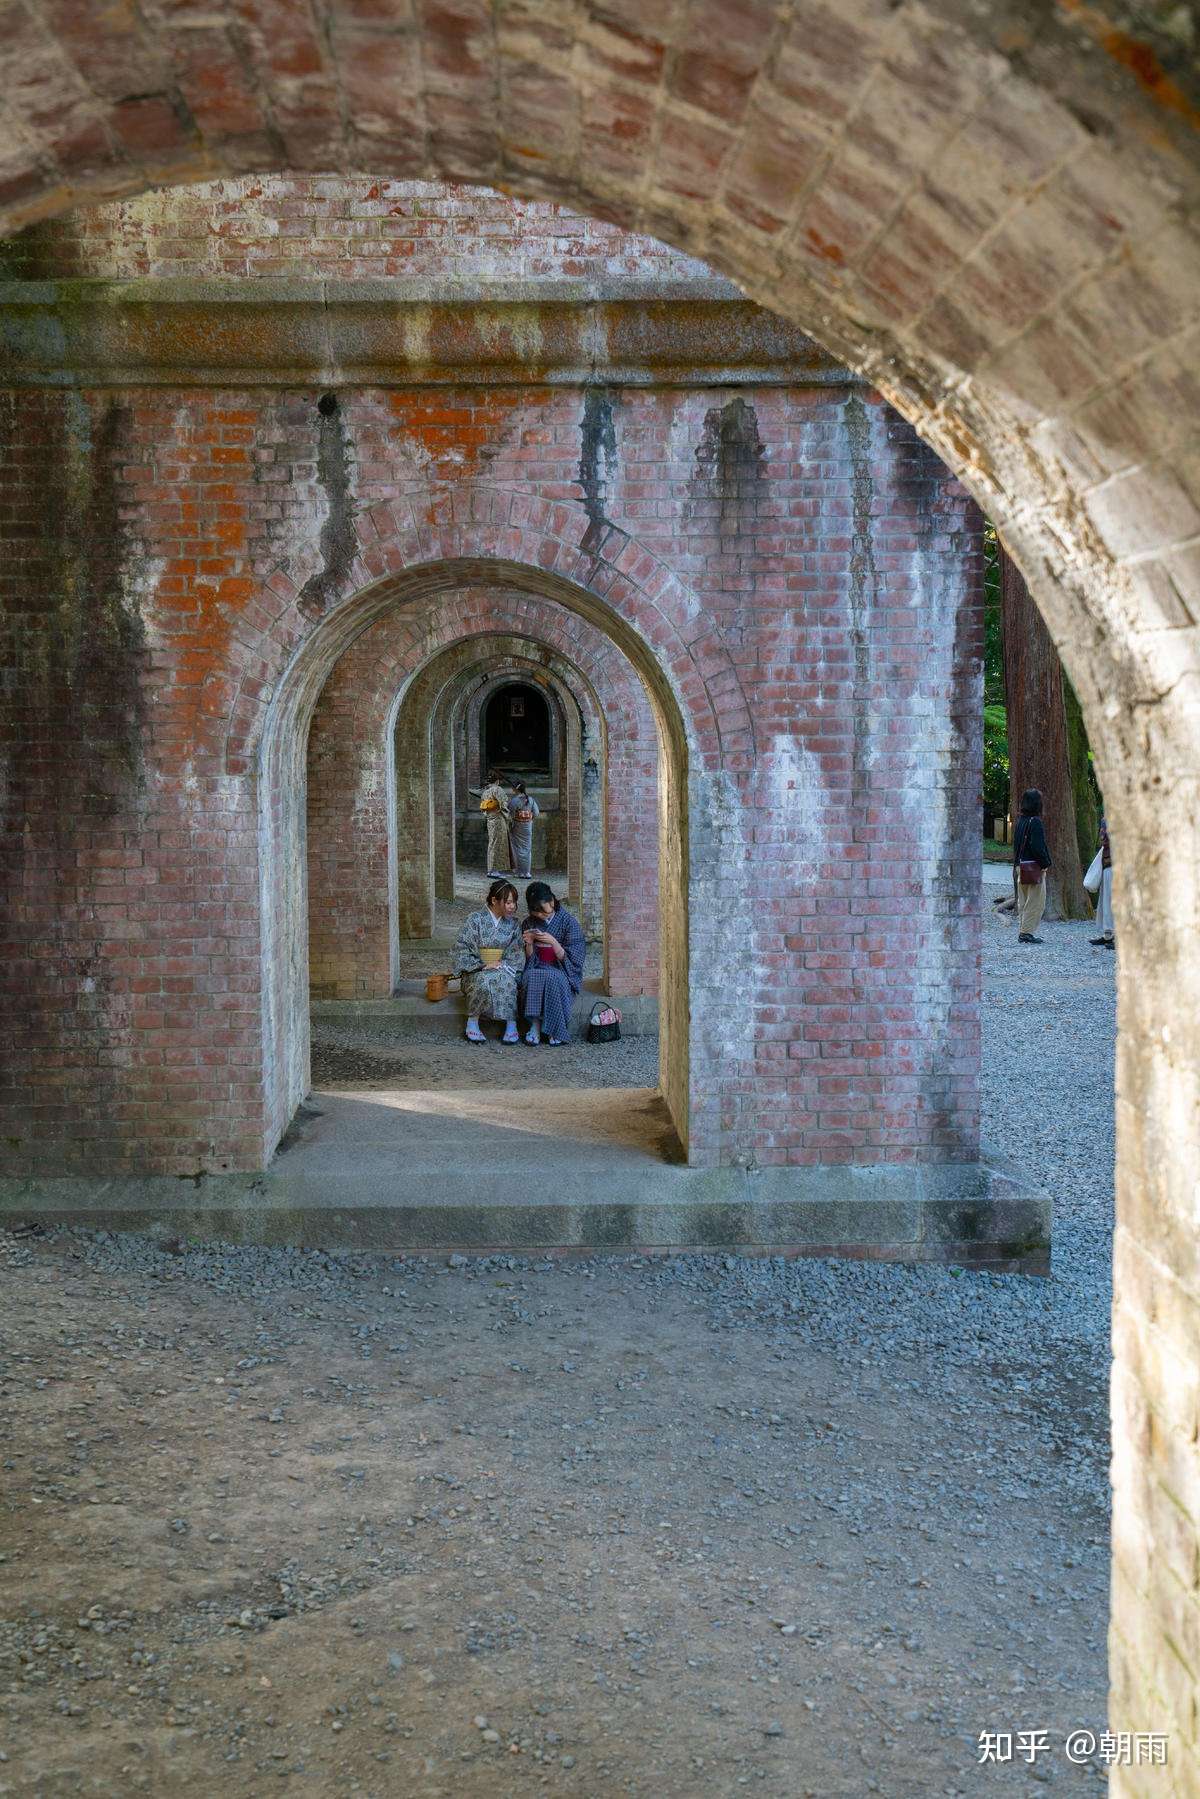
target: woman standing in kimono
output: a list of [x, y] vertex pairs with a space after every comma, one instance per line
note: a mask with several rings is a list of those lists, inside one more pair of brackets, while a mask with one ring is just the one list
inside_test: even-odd
[[494, 878], [506, 875], [512, 867], [509, 804], [502, 776], [495, 770], [489, 770], [488, 783], [480, 793], [480, 810], [485, 814], [487, 831], [487, 875]]
[[508, 880], [495, 880], [488, 891], [485, 905], [467, 918], [455, 944], [453, 972], [460, 975], [469, 1006], [465, 1037], [474, 1044], [486, 1041], [478, 1020], [484, 1015], [505, 1022], [503, 1041], [509, 1045], [519, 1041], [516, 1021], [518, 980], [525, 959], [522, 938], [516, 922], [517, 890]]
[[544, 1029], [548, 1044], [559, 1047], [569, 1039], [572, 1002], [581, 989], [586, 945], [580, 924], [560, 903], [546, 883], [534, 882], [525, 889], [529, 914], [521, 928], [526, 955], [525, 968], [521, 980], [522, 1008], [530, 1023], [525, 1042], [534, 1046], [541, 1044]]
[[536, 801], [529, 794], [523, 782], [512, 780], [513, 793], [509, 802], [510, 840], [514, 871], [519, 878], [529, 879], [531, 871], [532, 837], [534, 825], [539, 809]]

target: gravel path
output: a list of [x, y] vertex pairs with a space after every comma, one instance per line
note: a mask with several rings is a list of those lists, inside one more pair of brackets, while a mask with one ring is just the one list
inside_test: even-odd
[[[1018, 948], [1012, 928], [986, 918], [986, 1102], [989, 1136], [1012, 1152], [1023, 1141], [1056, 1196], [1054, 1275], [1043, 1281], [934, 1269], [733, 1257], [389, 1260], [147, 1242], [74, 1232], [0, 1240], [0, 1795], [258, 1795], [277, 1790], [414, 1799], [497, 1799], [542, 1790], [579, 1799], [716, 1799], [750, 1790], [783, 1798], [1100, 1790], [1099, 1771], [1066, 1763], [1062, 1737], [1103, 1720], [1107, 1577], [1106, 1396], [1112, 1192], [1113, 957], [1088, 948], [1086, 925], [1047, 926], [1044, 949]], [[1046, 1729], [1051, 1747], [1034, 1766], [979, 1767], [976, 1736], [983, 1730]]]

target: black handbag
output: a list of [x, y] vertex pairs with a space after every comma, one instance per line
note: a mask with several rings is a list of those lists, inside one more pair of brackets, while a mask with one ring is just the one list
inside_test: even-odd
[[620, 1020], [621, 1016], [617, 1008], [610, 1003], [601, 1001], [596, 1003], [592, 1008], [587, 1029], [587, 1041], [594, 1043], [619, 1040], [621, 1036]]

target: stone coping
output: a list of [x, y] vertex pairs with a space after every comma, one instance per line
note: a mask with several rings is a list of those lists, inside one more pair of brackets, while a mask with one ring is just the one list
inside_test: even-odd
[[644, 1166], [605, 1166], [602, 1155], [580, 1157], [567, 1188], [544, 1200], [510, 1197], [543, 1191], [546, 1171], [538, 1160], [506, 1170], [511, 1184], [485, 1198], [452, 1157], [358, 1158], [339, 1168], [323, 1164], [307, 1173], [293, 1150], [256, 1176], [0, 1179], [0, 1222], [58, 1223], [184, 1238], [378, 1252], [676, 1249], [845, 1256], [911, 1262], [935, 1262], [1039, 1274], [1050, 1271], [1051, 1203], [1048, 1194], [1024, 1184], [1015, 1169], [992, 1161], [944, 1166], [743, 1170], [691, 1168], [647, 1159]]
[[807, 335], [738, 295], [728, 284], [639, 282], [471, 284], [460, 289], [443, 282], [259, 282], [209, 279], [113, 281], [0, 282], [0, 387], [290, 386], [577, 385], [599, 382], [614, 386], [862, 385]]
[[[422, 1029], [460, 1035], [466, 1015], [466, 997], [460, 986], [438, 1002], [425, 999], [425, 975], [400, 979], [389, 998], [352, 998], [320, 997], [315, 990], [309, 1004], [313, 1020], [383, 1020], [402, 1027], [413, 1023]], [[582, 1037], [591, 1011], [597, 1003], [610, 1002], [621, 1014], [623, 1036], [656, 1035], [659, 1029], [659, 1003], [657, 997], [647, 994], [610, 996], [597, 977], [589, 977], [572, 1005], [572, 1027]]]

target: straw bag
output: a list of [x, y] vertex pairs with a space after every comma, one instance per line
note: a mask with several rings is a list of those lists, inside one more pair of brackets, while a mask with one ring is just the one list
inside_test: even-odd
[[434, 1002], [440, 1001], [447, 997], [451, 977], [445, 973], [434, 973], [427, 976], [425, 986], [425, 996], [427, 1001]]

